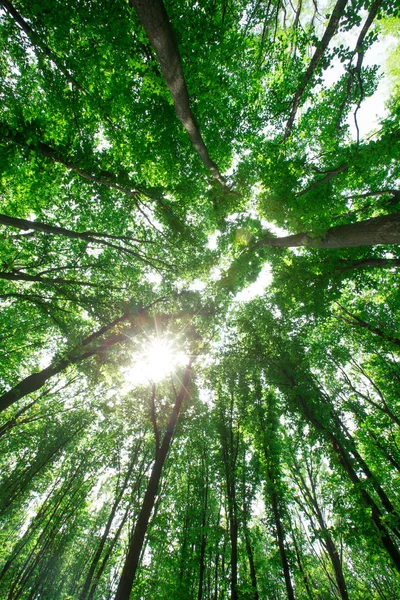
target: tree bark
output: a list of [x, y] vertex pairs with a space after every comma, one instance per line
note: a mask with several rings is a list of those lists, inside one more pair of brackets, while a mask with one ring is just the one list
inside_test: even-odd
[[155, 501], [164, 465], [175, 429], [176, 423], [178, 419], [182, 404], [188, 395], [188, 386], [190, 379], [192, 368], [193, 359], [191, 359], [185, 371], [181, 388], [177, 396], [161, 446], [154, 462], [152, 470], [139, 515], [130, 540], [129, 548], [122, 572], [117, 591], [115, 596], [115, 600], [129, 600], [130, 595], [139, 562], [139, 560], [151, 514]]
[[162, 0], [129, 0], [131, 5], [135, 10], [155, 52], [167, 85], [173, 99], [176, 113], [179, 119], [186, 130], [193, 145], [205, 166], [220, 183], [225, 186], [225, 182], [215, 162], [210, 158], [207, 147], [204, 142], [197, 122], [190, 106], [189, 96], [183, 71], [180, 55], [166, 10]]
[[335, 226], [318, 236], [314, 236], [306, 232], [295, 234], [280, 238], [272, 238], [269, 233], [264, 233], [260, 240], [251, 246], [252, 248], [263, 247], [307, 247], [329, 249], [368, 246], [383, 244], [400, 244], [400, 212], [390, 214], [372, 218], [351, 224]]

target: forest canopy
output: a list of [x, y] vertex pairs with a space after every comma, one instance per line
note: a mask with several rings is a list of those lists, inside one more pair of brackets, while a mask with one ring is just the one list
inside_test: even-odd
[[[399, 0], [117, 0], [0, 0], [0, 465], [0, 597], [9, 600], [388, 600], [400, 599], [400, 285], [400, 156]], [[386, 105], [374, 122], [376, 98]]]

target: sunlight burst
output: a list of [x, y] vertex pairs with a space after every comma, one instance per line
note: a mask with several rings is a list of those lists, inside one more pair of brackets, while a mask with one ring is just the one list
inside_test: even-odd
[[187, 362], [187, 357], [184, 352], [177, 350], [172, 340], [165, 338], [155, 338], [147, 343], [135, 364], [128, 371], [126, 376], [130, 383], [137, 384], [144, 384], [150, 381], [156, 383], [161, 381], [171, 374], [178, 366]]

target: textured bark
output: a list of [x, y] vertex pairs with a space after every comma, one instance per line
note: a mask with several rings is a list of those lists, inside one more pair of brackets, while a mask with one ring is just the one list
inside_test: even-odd
[[268, 247], [310, 247], [328, 249], [368, 246], [383, 244], [400, 244], [400, 211], [392, 214], [371, 218], [366, 220], [350, 224], [336, 226], [329, 229], [324, 233], [319, 236], [312, 237], [312, 234], [306, 232], [295, 234], [280, 238], [273, 238], [268, 234], [264, 234], [260, 241], [254, 244], [253, 247], [267, 246]]
[[162, 0], [129, 0], [131, 5], [135, 10], [155, 52], [168, 88], [172, 96], [177, 116], [186, 130], [193, 145], [205, 166], [221, 184], [225, 186], [225, 182], [219, 171], [218, 167], [210, 157], [206, 146], [204, 142], [198, 125], [190, 106], [189, 97], [179, 52], [168, 16]]
[[335, 7], [333, 9], [328, 25], [322, 38], [318, 44], [307, 70], [304, 74], [301, 82], [293, 98], [291, 112], [286, 126], [284, 138], [285, 140], [289, 138], [297, 111], [299, 107], [302, 95], [311, 79], [321, 59], [337, 29], [338, 24], [347, 4], [348, 0], [337, 0]]
[[138, 518], [130, 539], [129, 548], [122, 572], [117, 591], [115, 596], [115, 600], [129, 600], [130, 595], [137, 569], [150, 517], [155, 501], [157, 495], [164, 464], [167, 457], [171, 442], [182, 405], [188, 394], [188, 389], [192, 368], [192, 361], [191, 359], [185, 371], [182, 384], [169, 420], [168, 426], [163, 438], [158, 454], [155, 459], [150, 477]]

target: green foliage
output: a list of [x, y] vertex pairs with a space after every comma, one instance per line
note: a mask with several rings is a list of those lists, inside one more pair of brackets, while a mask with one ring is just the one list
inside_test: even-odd
[[[98, 600], [114, 598], [165, 435], [173, 440], [161, 472], [131, 594], [131, 599], [180, 600], [332, 599], [371, 600], [400, 597], [400, 406], [399, 239], [373, 246], [366, 232], [359, 246], [344, 240], [338, 249], [320, 247], [329, 230], [392, 214], [394, 228], [400, 211], [399, 133], [398, 2], [382, 3], [375, 14], [373, 4], [362, 0], [344, 5], [335, 35], [313, 66], [333, 11], [333, 3], [242, 0], [165, 1], [165, 6], [181, 59], [190, 105], [209, 153], [227, 183], [212, 179], [180, 121], [155, 52], [130, 2], [4, 1], [0, 13], [0, 385], [2, 389], [0, 432], [0, 597], [10, 600]], [[186, 356], [161, 382], [142, 365], [146, 349], [158, 337]], [[384, 87], [379, 81], [389, 73], [386, 116], [365, 136], [362, 113], [364, 102]], [[313, 247], [276, 247], [275, 240], [306, 233]], [[176, 409], [189, 356], [195, 361], [181, 410]], [[370, 64], [379, 41], [390, 49], [387, 66]], [[263, 291], [260, 279], [268, 271], [272, 278]], [[293, 107], [297, 115], [287, 130]]]

